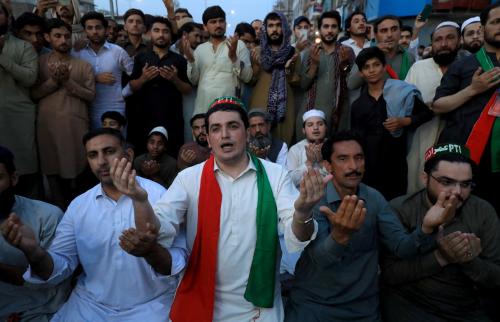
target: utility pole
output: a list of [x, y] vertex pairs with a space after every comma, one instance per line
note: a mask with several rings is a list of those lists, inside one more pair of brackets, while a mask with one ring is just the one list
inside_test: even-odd
[[110, 7], [110, 11], [111, 17], [113, 20], [115, 17], [114, 5], [113, 0], [109, 0]]

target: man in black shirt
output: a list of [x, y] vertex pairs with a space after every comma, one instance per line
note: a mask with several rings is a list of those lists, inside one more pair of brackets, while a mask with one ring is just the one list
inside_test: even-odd
[[[500, 64], [498, 60], [500, 56], [500, 4], [495, 4], [484, 10], [481, 14], [481, 24], [483, 25], [485, 42], [478, 54], [482, 53], [483, 61], [488, 61], [492, 67], [489, 71], [485, 71], [475, 54], [453, 63], [449, 68], [438, 87], [432, 109], [437, 114], [442, 114], [442, 119], [446, 120], [446, 125], [439, 138], [439, 142], [463, 144], [471, 149], [471, 156], [474, 161], [479, 162], [479, 170], [476, 178], [477, 186], [475, 193], [480, 197], [490, 202], [499, 214], [500, 208], [500, 196], [497, 184], [500, 179], [499, 152], [492, 143], [492, 138], [500, 139], [500, 134], [493, 135], [494, 129], [500, 127], [498, 116], [491, 115], [492, 123], [497, 123], [494, 128], [488, 127], [477, 136], [477, 129], [482, 128], [479, 121], [482, 111], [488, 117], [489, 110], [488, 102], [496, 92], [500, 83]], [[475, 138], [485, 139], [482, 143], [478, 144]]]
[[182, 94], [187, 94], [192, 90], [186, 74], [187, 68], [186, 60], [180, 55], [168, 50], [171, 43], [171, 24], [167, 19], [160, 17], [154, 17], [151, 29], [151, 38], [152, 48], [135, 56], [134, 69], [131, 76], [130, 86], [137, 96], [137, 108], [139, 112], [136, 118], [129, 120], [129, 126], [135, 130], [129, 133], [129, 140], [137, 147], [143, 147], [149, 130], [154, 127], [161, 126], [166, 128], [170, 137], [167, 153], [176, 158], [178, 152], [183, 143], [183, 129]]

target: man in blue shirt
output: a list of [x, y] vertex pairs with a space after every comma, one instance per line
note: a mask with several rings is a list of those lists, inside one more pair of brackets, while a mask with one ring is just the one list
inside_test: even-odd
[[449, 219], [457, 202], [455, 198], [450, 198], [444, 207], [439, 203], [430, 208], [426, 214], [421, 225], [411, 234], [407, 234], [385, 199], [378, 191], [361, 183], [365, 167], [365, 162], [361, 139], [351, 132], [341, 131], [323, 144], [322, 151], [325, 167], [334, 177], [327, 183], [325, 196], [316, 207], [314, 218], [318, 223], [318, 235], [304, 250], [296, 266], [295, 275], [295, 283], [290, 293], [290, 300], [285, 311], [285, 321], [380, 321], [378, 290], [378, 268], [379, 242], [399, 257], [407, 258], [429, 249], [433, 244], [434, 239], [431, 235], [435, 228]]

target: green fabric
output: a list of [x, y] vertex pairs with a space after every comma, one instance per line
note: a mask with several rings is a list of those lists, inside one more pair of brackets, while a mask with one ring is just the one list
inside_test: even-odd
[[269, 308], [273, 307], [275, 287], [276, 261], [276, 254], [278, 243], [277, 226], [278, 222], [277, 207], [269, 181], [265, 170], [260, 160], [255, 156], [250, 153], [251, 159], [257, 170], [257, 177], [258, 199], [256, 214], [257, 237], [254, 255], [252, 261], [250, 273], [247, 286], [245, 291], [244, 298], [258, 307]]
[[402, 58], [400, 71], [398, 75], [398, 76], [400, 80], [405, 80], [410, 68], [411, 68], [411, 61], [408, 53], [405, 49], [402, 54]]
[[[500, 118], [496, 117], [492, 130], [491, 135], [491, 146], [492, 168], [492, 172], [500, 172]], [[493, 63], [483, 47], [474, 55], [479, 62], [483, 71], [487, 72], [495, 67]]]

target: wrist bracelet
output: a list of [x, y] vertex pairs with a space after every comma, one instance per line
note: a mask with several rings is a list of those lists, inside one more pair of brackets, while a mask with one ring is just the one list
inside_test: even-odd
[[301, 220], [297, 219], [294, 215], [293, 220], [294, 220], [298, 223], [303, 225], [308, 224], [313, 221], [314, 217], [311, 213], [311, 216], [308, 218], [304, 220]]

